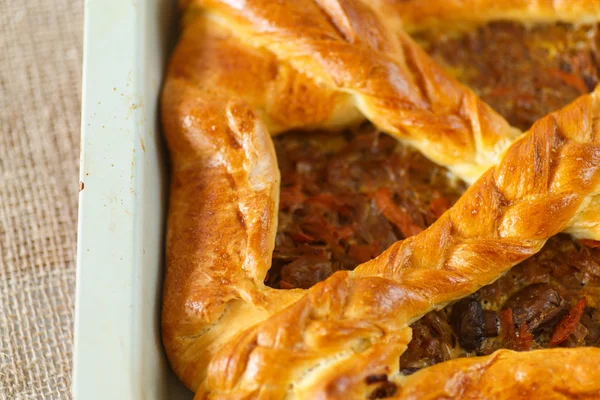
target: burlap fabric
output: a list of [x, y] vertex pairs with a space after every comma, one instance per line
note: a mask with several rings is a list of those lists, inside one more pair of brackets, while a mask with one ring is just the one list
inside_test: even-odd
[[80, 115], [83, 0], [0, 0], [0, 399], [57, 399], [70, 398], [75, 269]]

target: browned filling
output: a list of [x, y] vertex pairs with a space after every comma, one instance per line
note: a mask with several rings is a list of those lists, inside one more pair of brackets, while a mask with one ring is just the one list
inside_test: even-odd
[[468, 32], [441, 32], [420, 34], [416, 39], [442, 67], [471, 88], [514, 126], [526, 131], [536, 120], [564, 106], [582, 94], [592, 91], [600, 81], [600, 30], [598, 25], [576, 27], [564, 24], [549, 25], [527, 28], [517, 23], [497, 22], [483, 26]]
[[354, 131], [342, 134], [320, 133], [311, 134], [301, 133], [290, 134], [274, 140], [282, 178], [281, 187], [279, 221], [272, 267], [266, 280], [267, 285], [277, 288], [308, 288], [339, 270], [350, 270], [378, 255], [396, 241], [418, 233], [431, 224], [458, 199], [465, 187], [462, 183], [451, 184], [447, 170], [434, 164], [416, 151], [401, 145], [394, 138], [380, 133], [368, 124]]
[[[367, 124], [358, 129], [341, 133], [290, 133], [276, 139], [275, 144], [282, 176], [279, 223], [272, 266], [265, 283], [274, 288], [308, 288], [339, 270], [349, 270], [379, 254], [395, 241], [417, 234], [432, 223], [457, 200], [466, 187], [462, 182], [453, 180], [447, 170], [432, 163], [419, 154]], [[560, 346], [600, 346], [600, 249], [593, 248], [597, 243], [576, 243], [567, 236], [559, 235], [549, 241], [540, 253], [517, 266], [494, 283], [483, 288], [473, 295], [439, 311], [431, 312], [413, 324], [413, 338], [401, 359], [402, 372], [407, 373], [455, 357], [488, 354], [500, 348], [522, 350]], [[472, 88], [515, 126], [525, 130], [537, 119], [567, 104], [581, 94], [592, 90], [600, 79], [599, 35], [597, 26], [572, 27], [563, 24], [528, 29], [513, 23], [493, 23], [466, 33], [431, 33], [417, 38], [432, 56], [452, 74]], [[395, 390], [385, 377], [375, 376], [373, 398], [385, 397]]]

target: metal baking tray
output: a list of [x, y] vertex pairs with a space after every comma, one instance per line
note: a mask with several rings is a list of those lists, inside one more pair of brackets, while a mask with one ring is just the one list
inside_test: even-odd
[[97, 399], [191, 399], [193, 395], [173, 376], [164, 354], [159, 329], [162, 279], [164, 226], [167, 198], [166, 159], [159, 128], [159, 95], [169, 51], [176, 31], [175, 0], [86, 0], [85, 15], [80, 182], [73, 378], [73, 394], [76, 399], [92, 400]]

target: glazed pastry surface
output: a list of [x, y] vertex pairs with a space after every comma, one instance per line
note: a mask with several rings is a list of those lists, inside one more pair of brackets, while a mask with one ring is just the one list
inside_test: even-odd
[[[401, 373], [401, 358], [412, 338], [411, 325], [428, 313], [471, 295], [541, 250], [547, 240], [562, 231], [589, 243], [600, 239], [600, 124], [600, 89], [580, 96], [567, 106], [538, 120], [526, 131], [512, 126], [470, 89], [440, 67], [401, 28], [408, 21], [379, 3], [354, 0], [239, 1], [198, 0], [181, 2], [185, 9], [183, 33], [171, 61], [161, 101], [163, 126], [172, 160], [162, 324], [164, 346], [174, 371], [198, 398], [456, 398], [597, 398], [600, 394], [600, 350], [588, 347], [544, 349], [518, 353], [503, 349], [482, 357], [452, 359], [407, 376]], [[466, 182], [466, 192], [427, 229], [414, 230], [376, 256], [351, 270], [340, 269], [319, 283], [284, 290], [265, 285], [276, 243], [281, 177], [271, 136], [288, 131], [322, 130], [324, 134], [361, 125], [365, 120]], [[595, 2], [582, 2], [569, 21], [595, 19]], [[527, 15], [545, 12], [540, 1]]]

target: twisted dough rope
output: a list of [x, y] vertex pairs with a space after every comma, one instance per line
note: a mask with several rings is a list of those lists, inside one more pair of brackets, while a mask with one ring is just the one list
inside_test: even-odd
[[448, 363], [442, 363], [423, 369], [403, 380], [401, 391], [393, 398], [409, 400], [454, 399], [503, 400], [526, 399], [563, 400], [568, 399], [593, 400], [598, 399], [600, 391], [598, 387], [598, 361], [600, 357], [600, 348], [576, 348], [567, 350], [563, 349], [546, 349], [523, 353], [501, 350], [488, 357], [462, 358]]
[[403, 32], [391, 30], [386, 24], [386, 20], [360, 1], [350, 0], [288, 0], [275, 2], [268, 0], [227, 1], [213, 0], [192, 0], [193, 5], [201, 8], [206, 17], [229, 28], [238, 40], [249, 47], [266, 49], [278, 59], [317, 82], [320, 88], [346, 94], [347, 108], [355, 107], [380, 129], [417, 148], [432, 161], [445, 166], [464, 180], [471, 182], [497, 161], [499, 155], [520, 133], [466, 87], [451, 78], [432, 61], [423, 50]]
[[[244, 103], [231, 99], [231, 93], [209, 85], [197, 85], [202, 79], [190, 82], [189, 71], [177, 71], [170, 73], [163, 100], [165, 127], [174, 162], [167, 251], [168, 267], [165, 286], [164, 329], [165, 345], [175, 369], [191, 388], [196, 388], [204, 377], [206, 365], [213, 355], [230, 336], [276, 312], [300, 297], [301, 291], [280, 291], [264, 288], [262, 282], [270, 264], [276, 218], [278, 178], [274, 156], [270, 142], [264, 129]], [[379, 346], [373, 345], [363, 355], [363, 364], [392, 365], [394, 356], [386, 356], [390, 345], [394, 347], [393, 353], [400, 353], [410, 338], [410, 329], [396, 324], [397, 331], [386, 333], [386, 337], [394, 343]], [[332, 344], [323, 339], [316, 345], [332, 347], [329, 354], [322, 348], [311, 355], [317, 358], [328, 355], [340, 356], [335, 346], [352, 345], [351, 339], [356, 333], [355, 321], [351, 321], [351, 333]], [[211, 367], [219, 377], [225, 362], [231, 371], [244, 371], [248, 364], [234, 362], [235, 358], [216, 358]], [[293, 305], [297, 310], [318, 300], [318, 290], [315, 286], [303, 300]], [[376, 336], [378, 330], [371, 327], [368, 319], [362, 318], [364, 335]], [[346, 277], [337, 277], [329, 280], [327, 285], [344, 289]], [[278, 382], [273, 388], [265, 387], [265, 393], [281, 394], [285, 386]], [[235, 383], [234, 393], [252, 393], [251, 389]], [[251, 369], [272, 376], [278, 368], [256, 368]], [[259, 376], [249, 380], [251, 386], [265, 380]], [[213, 391], [219, 389], [219, 383], [210, 385], [210, 378], [205, 382]], [[326, 382], [325, 373], [320, 369], [318, 382]], [[597, 114], [597, 108], [582, 110], [588, 115], [592, 111]], [[293, 327], [292, 331], [301, 336], [303, 331]], [[272, 351], [277, 360], [282, 351]], [[377, 278], [365, 278], [356, 282], [365, 282]], [[243, 93], [246, 82], [237, 88]], [[235, 81], [227, 83], [235, 90]], [[534, 246], [521, 252], [535, 251]], [[278, 320], [285, 326], [286, 320]]]

